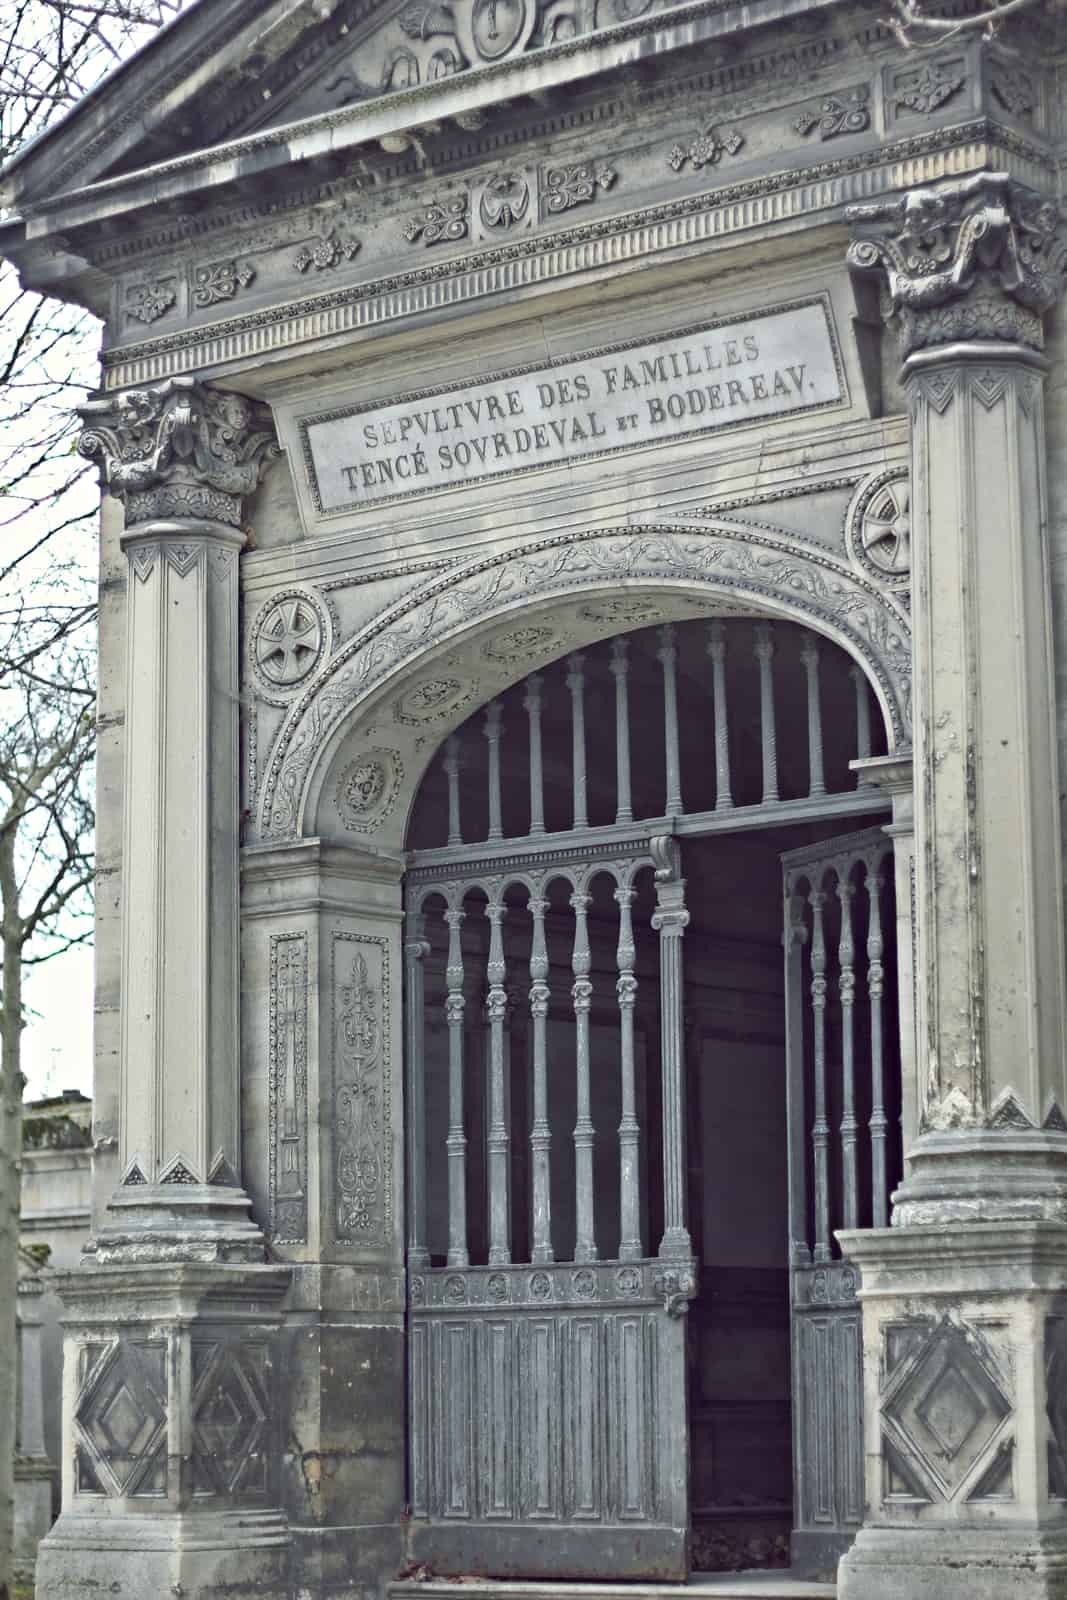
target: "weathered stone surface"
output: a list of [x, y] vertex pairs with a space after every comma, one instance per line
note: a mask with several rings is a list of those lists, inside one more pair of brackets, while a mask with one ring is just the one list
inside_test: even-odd
[[[2, 247], [34, 287], [89, 305], [105, 319], [103, 380], [85, 448], [104, 465], [95, 1233], [83, 1267], [68, 1277], [64, 1512], [41, 1557], [39, 1594], [377, 1597], [407, 1562], [526, 1575], [683, 1571], [690, 1452], [784, 1455], [786, 1319], [812, 1375], [799, 1469], [815, 1561], [859, 1522], [856, 1270], [862, 1270], [868, 1520], [842, 1579], [862, 1599], [1014, 1593], [1049, 1600], [1062, 1589], [1059, 1284], [1067, 1171], [1062, 880], [1056, 738], [1062, 527], [1060, 235], [1050, 175], [1061, 158], [1053, 48], [1033, 11], [1001, 40], [962, 33], [922, 58], [884, 36], [867, 7], [770, 0], [746, 8], [478, 0], [462, 7], [203, 1], [4, 174]], [[781, 851], [882, 826], [858, 867], [800, 884], [780, 982]], [[777, 1374], [723, 1329], [722, 1277], [746, 1248], [783, 1295], [758, 1344]], [[694, 1302], [700, 1403], [688, 1420], [685, 1313]], [[910, 1163], [884, 1230], [899, 1121]], [[788, 1527], [785, 1490], [759, 1514]]]

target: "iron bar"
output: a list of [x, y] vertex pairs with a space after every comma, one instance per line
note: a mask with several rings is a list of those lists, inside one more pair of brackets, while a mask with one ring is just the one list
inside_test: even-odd
[[533, 922], [529, 970], [531, 982], [529, 997], [533, 1029], [533, 1115], [530, 1138], [532, 1178], [532, 1243], [531, 1258], [533, 1262], [551, 1262], [554, 1258], [551, 1229], [551, 1197], [550, 1184], [551, 1132], [548, 1114], [547, 1067], [547, 1019], [550, 1001], [549, 966], [545, 936], [545, 915], [549, 901], [537, 894], [531, 896], [528, 906]]
[[584, 672], [584, 655], [577, 653], [568, 657], [568, 672], [566, 676], [566, 683], [571, 695], [572, 713], [572, 744], [573, 828], [578, 829], [588, 827], [586, 755], [584, 704], [585, 679]]
[[683, 808], [680, 778], [680, 763], [676, 673], [677, 669], [676, 631], [673, 624], [666, 624], [657, 631], [660, 643], [657, 655], [663, 670], [665, 760], [666, 768], [665, 814], [669, 817], [681, 815]]
[[616, 710], [617, 806], [615, 824], [629, 823], [633, 819], [631, 784], [628, 695], [628, 641], [623, 635], [612, 640], [610, 669], [615, 679]]
[[841, 919], [838, 946], [839, 988], [841, 1011], [842, 1114], [840, 1126], [844, 1227], [858, 1228], [857, 1120], [855, 1110], [854, 1023], [855, 978], [854, 964], [855, 952], [852, 928], [852, 903], [854, 888], [849, 876], [851, 864], [846, 858], [837, 868], [837, 895], [840, 905]]
[[620, 1260], [638, 1260], [642, 1255], [640, 1216], [639, 1127], [636, 1110], [634, 1039], [634, 1014], [638, 985], [635, 973], [636, 953], [632, 923], [632, 907], [636, 893], [630, 886], [619, 886], [613, 894], [619, 908], [619, 932], [617, 950], [618, 977], [616, 987], [620, 1017], [621, 1118], [618, 1131], [620, 1164], [620, 1233], [619, 1256]]
[[491, 1266], [510, 1263], [510, 1135], [507, 1118], [506, 1066], [504, 1033], [508, 1002], [502, 925], [507, 910], [501, 899], [491, 899], [485, 908], [490, 925], [490, 948], [486, 972], [489, 985], [486, 1006], [490, 1032], [489, 1090], [489, 1117], [486, 1142], [489, 1192], [489, 1244], [488, 1259]]
[[489, 818], [487, 838], [491, 840], [500, 840], [503, 836], [501, 798], [500, 746], [503, 728], [501, 702], [493, 699], [486, 708], [484, 731], [488, 747], [488, 806]]
[[715, 811], [720, 812], [733, 809], [733, 803], [730, 768], [725, 664], [726, 660], [726, 630], [721, 620], [709, 623], [707, 650], [712, 662], [713, 674], [713, 701], [716, 780]]
[[831, 1259], [829, 1215], [830, 1206], [828, 1161], [829, 1125], [827, 1118], [826, 1045], [826, 960], [823, 911], [825, 896], [817, 887], [808, 896], [812, 912], [811, 974], [811, 1001], [813, 1016], [814, 1074], [814, 1112], [812, 1136], [815, 1198], [815, 1230], [814, 1261], [822, 1263]]
[[407, 1075], [408, 1263], [412, 1269], [426, 1268], [431, 1264], [426, 1237], [425, 1037], [425, 993], [424, 960], [430, 948], [425, 936], [425, 918], [421, 915], [409, 912], [407, 937], [404, 948], [406, 968], [405, 1034]]
[[762, 760], [762, 805], [777, 803], [779, 799], [775, 712], [773, 681], [773, 660], [775, 648], [771, 624], [761, 623], [756, 626], [754, 649], [759, 665]]
[[577, 890], [569, 900], [575, 916], [572, 964], [573, 979], [572, 992], [576, 1034], [576, 1089], [577, 1113], [574, 1134], [576, 1201], [576, 1228], [575, 1261], [588, 1262], [597, 1259], [594, 1223], [593, 1155], [594, 1129], [591, 1113], [589, 1034], [589, 1017], [593, 988], [589, 976], [591, 965], [587, 918], [591, 896]]
[[448, 782], [448, 846], [463, 844], [461, 827], [459, 777], [461, 762], [461, 742], [457, 734], [453, 734], [446, 740], [444, 766]]
[[809, 757], [809, 797], [821, 796], [826, 793], [823, 757], [823, 745], [819, 669], [820, 657], [818, 641], [814, 634], [807, 633], [801, 651], [801, 659], [805, 669], [807, 682], [808, 739]]
[[461, 928], [465, 914], [460, 903], [460, 889], [456, 884], [450, 905], [445, 914], [449, 937], [446, 971], [446, 1018], [449, 1042], [449, 1123], [446, 1141], [448, 1173], [448, 1266], [466, 1266], [469, 1262], [466, 1214], [466, 1138], [464, 1128], [464, 969], [461, 936]]

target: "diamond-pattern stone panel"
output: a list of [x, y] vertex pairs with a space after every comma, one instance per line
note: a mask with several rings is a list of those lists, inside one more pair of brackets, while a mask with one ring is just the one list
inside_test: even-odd
[[943, 1319], [923, 1341], [917, 1341], [892, 1372], [883, 1397], [882, 1412], [885, 1430], [905, 1459], [912, 1475], [918, 1476], [934, 1498], [951, 1499], [978, 1464], [997, 1447], [1012, 1406], [992, 1358], [976, 1332]]
[[81, 1387], [75, 1409], [77, 1479], [79, 1491], [121, 1496], [162, 1494], [165, 1487], [166, 1399], [165, 1351], [161, 1342], [119, 1339], [86, 1353], [81, 1370]]
[[214, 1342], [194, 1346], [193, 1442], [194, 1491], [200, 1495], [259, 1497], [268, 1489], [270, 1412], [266, 1382], [267, 1360], [265, 1347], [253, 1345], [239, 1349]]

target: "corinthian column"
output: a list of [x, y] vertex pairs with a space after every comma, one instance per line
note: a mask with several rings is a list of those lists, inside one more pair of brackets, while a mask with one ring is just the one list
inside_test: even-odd
[[915, 712], [915, 862], [918, 1120], [890, 1229], [841, 1234], [842, 1246], [862, 1270], [868, 1517], [842, 1568], [839, 1593], [848, 1600], [906, 1600], [936, 1592], [941, 1600], [1060, 1595], [1067, 1558], [1058, 1372], [1066, 1356], [1054, 1292], [1067, 1275], [1067, 1150], [1063, 909], [1045, 493], [1042, 316], [1062, 289], [1064, 255], [1055, 207], [1000, 174], [983, 174], [886, 203], [852, 208], [851, 268], [880, 277], [888, 319], [900, 332], [910, 416]]
[[267, 1600], [287, 1597], [289, 1531], [279, 1504], [278, 1462], [285, 1423], [274, 1345], [289, 1269], [269, 1263], [241, 1181], [238, 1027], [238, 574], [243, 498], [254, 490], [274, 443], [266, 416], [247, 400], [180, 379], [87, 404], [81, 450], [100, 464], [104, 487], [124, 503], [128, 568], [125, 678], [121, 994], [120, 1183], [78, 1269], [56, 1277], [65, 1302], [63, 1514], [39, 1550], [36, 1593], [43, 1600], [97, 1591], [131, 1600], [150, 1595], [255, 1593]]
[[195, 1231], [198, 1256], [209, 1250], [205, 1234], [248, 1235], [247, 1200], [240, 1187], [238, 1028], [238, 554], [243, 546], [242, 499], [257, 487], [263, 465], [275, 449], [269, 418], [244, 398], [213, 391], [186, 378], [86, 404], [80, 450], [100, 463], [103, 485], [125, 505], [123, 545], [128, 559], [121, 1014], [121, 1181], [110, 1205], [114, 1224]]

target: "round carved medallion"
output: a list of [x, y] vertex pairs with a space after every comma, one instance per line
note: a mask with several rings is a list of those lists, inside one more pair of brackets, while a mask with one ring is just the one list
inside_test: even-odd
[[609, 623], [627, 624], [642, 623], [658, 620], [662, 614], [662, 607], [652, 597], [632, 596], [615, 597], [583, 606], [579, 612], [581, 619], [596, 623]]
[[597, 1289], [597, 1281], [595, 1273], [590, 1268], [584, 1268], [573, 1274], [572, 1280], [572, 1289], [575, 1296], [581, 1299], [591, 1299], [596, 1297]]
[[536, 16], [536, 7], [531, 0], [475, 0], [469, 14], [470, 41], [477, 56], [486, 61], [495, 61], [522, 47], [530, 36]]
[[393, 711], [396, 721], [402, 724], [417, 726], [449, 718], [455, 712], [473, 698], [477, 691], [477, 682], [444, 675], [425, 679], [406, 691], [394, 704]]
[[908, 471], [903, 466], [886, 470], [867, 480], [860, 488], [849, 509], [846, 526], [850, 552], [855, 563], [880, 582], [896, 588], [906, 588], [910, 582], [911, 558], [910, 498]]
[[541, 656], [552, 650], [561, 648], [563, 641], [553, 628], [542, 625], [525, 625], [511, 628], [497, 635], [483, 647], [483, 655], [488, 659], [498, 663], [515, 664]]
[[324, 653], [329, 635], [328, 619], [325, 610], [308, 594], [301, 590], [288, 590], [275, 595], [259, 613], [253, 625], [251, 637], [251, 657], [256, 676], [271, 690], [285, 692], [303, 683], [318, 665]]
[[375, 749], [368, 751], [346, 765], [339, 774], [334, 795], [336, 809], [345, 828], [351, 831], [368, 833], [378, 829], [394, 808], [403, 776], [403, 767], [396, 750]]
[[547, 1300], [551, 1294], [551, 1281], [547, 1273], [541, 1272], [536, 1272], [531, 1275], [529, 1282], [529, 1292], [531, 1300], [540, 1301]]

